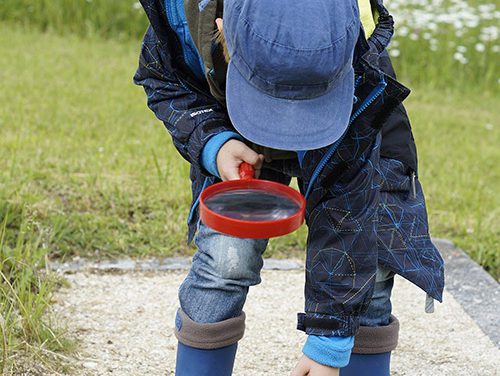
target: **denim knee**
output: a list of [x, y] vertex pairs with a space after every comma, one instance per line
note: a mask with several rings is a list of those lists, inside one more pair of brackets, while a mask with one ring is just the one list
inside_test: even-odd
[[198, 250], [194, 256], [191, 268], [186, 278], [179, 288], [179, 296], [180, 304], [185, 313], [194, 321], [200, 323], [213, 323], [218, 322], [239, 316], [242, 312], [249, 286], [258, 285], [261, 281], [260, 272], [263, 265], [262, 255], [267, 245], [267, 240], [244, 239], [228, 236], [217, 232], [202, 224], [195, 240]]
[[247, 286], [255, 285], [261, 282], [260, 273], [263, 266], [263, 261], [262, 254], [267, 246], [268, 240], [262, 239], [246, 239], [234, 237], [217, 232], [202, 224], [195, 240], [198, 250], [193, 259], [193, 268], [198, 269], [210, 275], [224, 283], [225, 280], [231, 280], [236, 283]]

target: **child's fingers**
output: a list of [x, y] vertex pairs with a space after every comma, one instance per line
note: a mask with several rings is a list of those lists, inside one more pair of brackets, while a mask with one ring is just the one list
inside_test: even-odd
[[234, 164], [230, 166], [228, 166], [221, 171], [220, 172], [221, 178], [223, 181], [232, 180], [236, 180], [240, 179], [239, 170], [239, 164]]
[[230, 140], [222, 146], [217, 155], [217, 166], [220, 176], [223, 181], [240, 179], [239, 167], [243, 161], [253, 166], [255, 173], [255, 177], [258, 178], [264, 161], [264, 156], [257, 153], [241, 141], [235, 140]]
[[254, 174], [255, 178], [259, 178], [261, 169], [264, 161], [264, 157], [262, 154], [258, 154], [250, 148], [249, 148], [245, 146], [245, 149], [241, 150], [241, 154], [240, 156], [242, 160], [242, 162], [244, 162], [248, 163], [252, 165], [254, 169]]
[[221, 18], [217, 18], [216, 20], [216, 24], [219, 31], [222, 31], [223, 29], [223, 19]]
[[255, 152], [254, 150], [245, 145], [244, 147], [239, 150], [239, 155], [237, 156], [243, 159], [241, 160], [250, 164], [256, 169], [261, 169], [264, 160], [264, 156]]
[[259, 161], [254, 165], [255, 173], [255, 178], [259, 178], [260, 176], [261, 171], [265, 156], [261, 154], [259, 154]]
[[306, 360], [304, 356], [302, 356], [296, 366], [292, 371], [291, 376], [305, 376], [309, 375], [310, 368], [308, 365]]

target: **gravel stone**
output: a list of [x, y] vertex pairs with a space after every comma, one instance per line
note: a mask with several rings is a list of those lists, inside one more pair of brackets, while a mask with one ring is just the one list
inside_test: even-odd
[[[178, 305], [177, 290], [186, 273], [184, 270], [164, 272], [138, 272], [111, 274], [81, 272], [65, 275], [72, 286], [62, 289], [56, 294], [54, 308], [67, 323], [69, 333], [80, 341], [80, 348], [75, 355], [76, 375], [162, 375], [174, 375], [176, 339], [173, 333], [174, 317]], [[445, 304], [437, 304], [433, 314], [424, 313], [425, 295], [419, 288], [400, 278], [396, 278], [393, 299], [394, 314], [402, 321], [399, 345], [393, 355], [392, 376], [480, 376], [500, 375], [500, 351], [465, 312], [453, 296], [445, 292]], [[300, 270], [284, 271], [263, 271], [261, 284], [250, 289], [246, 305], [247, 325], [245, 337], [240, 341], [234, 376], [273, 376], [288, 375], [300, 356], [305, 334], [295, 329], [297, 312], [303, 311], [304, 272]]]

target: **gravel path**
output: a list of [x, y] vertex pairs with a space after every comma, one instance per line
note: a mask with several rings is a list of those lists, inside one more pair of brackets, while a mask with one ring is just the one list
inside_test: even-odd
[[[166, 272], [136, 272], [121, 274], [103, 274], [83, 272], [66, 275], [72, 286], [58, 291], [54, 308], [67, 321], [69, 331], [82, 342], [75, 361], [77, 375], [173, 375], [176, 341], [173, 332], [173, 320], [177, 304], [177, 289], [187, 271], [170, 271]], [[397, 278], [393, 299], [395, 315], [399, 317], [402, 324], [400, 344], [393, 357], [393, 376], [443, 375], [448, 376], [500, 375], [500, 351], [484, 334], [450, 294], [445, 293], [445, 304], [436, 304], [436, 312], [431, 315], [424, 313], [425, 295], [416, 287], [401, 278]], [[261, 285], [251, 288], [245, 309], [247, 316], [247, 328], [245, 338], [240, 342], [234, 376], [273, 376], [288, 375], [300, 354], [305, 335], [295, 329], [296, 313], [302, 310], [304, 275], [302, 271], [266, 271], [262, 272], [263, 281]]]

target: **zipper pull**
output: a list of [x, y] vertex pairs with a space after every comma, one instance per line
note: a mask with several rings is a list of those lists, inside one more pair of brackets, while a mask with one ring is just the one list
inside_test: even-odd
[[410, 182], [411, 190], [413, 198], [414, 199], [418, 198], [417, 197], [416, 186], [416, 175], [414, 171], [413, 171], [410, 176]]

